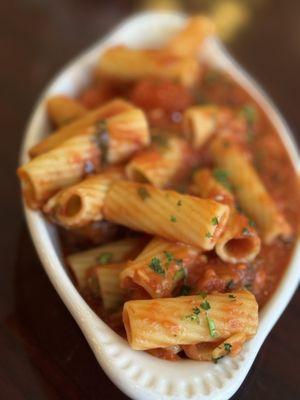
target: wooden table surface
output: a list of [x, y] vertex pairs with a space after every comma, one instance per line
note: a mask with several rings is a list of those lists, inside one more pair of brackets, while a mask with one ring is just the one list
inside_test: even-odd
[[[110, 381], [98, 365], [81, 332], [49, 282], [36, 255], [23, 219], [18, 184], [14, 173], [25, 123], [40, 92], [52, 76], [72, 57], [92, 43], [133, 10], [136, 5], [134, 1], [60, 0], [1, 0], [0, 5], [0, 52], [1, 56], [0, 77], [0, 105], [2, 141], [0, 148], [1, 207], [0, 322], [0, 399], [127, 399]], [[255, 16], [253, 22], [230, 47], [231, 52], [262, 84], [272, 97], [288, 121], [300, 143], [300, 26], [299, 22], [300, 0], [270, 0]], [[248, 376], [234, 399], [245, 400], [266, 399], [271, 400], [300, 399], [299, 361], [300, 357], [299, 335], [300, 331], [300, 295], [298, 291], [263, 346]]]

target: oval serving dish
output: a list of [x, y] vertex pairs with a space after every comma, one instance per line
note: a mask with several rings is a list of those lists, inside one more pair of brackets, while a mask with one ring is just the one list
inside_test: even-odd
[[[273, 295], [260, 313], [260, 322], [256, 336], [246, 344], [242, 352], [235, 358], [226, 357], [217, 364], [184, 360], [175, 363], [156, 358], [146, 353], [132, 350], [125, 341], [113, 331], [93, 312], [80, 295], [73, 284], [64, 265], [57, 234], [55, 228], [48, 223], [41, 214], [25, 208], [25, 213], [32, 238], [42, 263], [52, 283], [84, 334], [102, 368], [113, 382], [131, 398], [141, 400], [169, 400], [173, 399], [224, 400], [229, 399], [237, 390], [245, 378], [264, 340], [284, 310], [297, 287], [300, 271], [297, 263], [300, 258], [300, 247], [298, 243], [291, 261]], [[128, 19], [109, 35], [67, 66], [54, 80], [43, 93], [36, 106], [26, 131], [21, 156], [22, 164], [28, 160], [27, 150], [49, 133], [48, 119], [46, 114], [45, 99], [52, 95], [63, 93], [74, 96], [87, 85], [90, 73], [99, 56], [107, 47], [117, 43], [124, 43], [132, 47], [141, 48], [158, 46], [166, 40], [184, 24], [185, 16], [172, 13], [143, 13]], [[200, 56], [211, 65], [226, 71], [257, 101], [273, 122], [283, 141], [293, 162], [295, 168], [298, 172], [300, 165], [295, 143], [287, 126], [272, 103], [257, 85], [230, 57], [217, 39], [211, 38], [206, 42]]]

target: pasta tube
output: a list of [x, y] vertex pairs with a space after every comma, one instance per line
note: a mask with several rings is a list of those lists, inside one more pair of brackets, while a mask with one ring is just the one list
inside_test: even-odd
[[242, 148], [235, 143], [226, 138], [219, 137], [214, 139], [210, 148], [213, 159], [216, 165], [224, 170], [229, 177], [234, 187], [235, 194], [240, 205], [247, 215], [249, 215], [256, 223], [263, 240], [266, 244], [270, 244], [278, 237], [289, 238], [291, 234], [291, 228], [281, 212], [279, 210], [276, 204], [267, 191], [263, 183]]
[[194, 106], [190, 107], [184, 112], [182, 124], [184, 135], [194, 148], [200, 148], [209, 140], [216, 131], [225, 127], [236, 130], [236, 124], [239, 119], [235, 118], [231, 110], [221, 107], [210, 105], [205, 106]]
[[61, 145], [64, 141], [74, 136], [90, 132], [90, 127], [98, 122], [117, 114], [128, 110], [134, 107], [131, 104], [121, 99], [115, 99], [101, 106], [96, 109], [89, 112], [81, 118], [57, 130], [37, 144], [30, 149], [29, 153], [31, 157], [35, 157], [41, 154], [49, 151], [56, 147]]
[[145, 182], [150, 183], [157, 187], [162, 188], [166, 186], [176, 175], [176, 174], [184, 162], [188, 152], [188, 149], [185, 141], [177, 138], [170, 138], [164, 146], [153, 146], [136, 155], [127, 165], [126, 169], [126, 173], [129, 179], [139, 182]]
[[[260, 251], [261, 243], [256, 231], [250, 226], [248, 218], [236, 210], [235, 203], [232, 193], [229, 191], [230, 183], [225, 174], [218, 170], [211, 171], [207, 169], [203, 169], [196, 172], [193, 177], [193, 183], [191, 187], [192, 193], [204, 198], [214, 199], [230, 206], [230, 216], [226, 228], [218, 240], [215, 249], [216, 252], [221, 259], [226, 262], [236, 263], [253, 261]], [[219, 222], [215, 220], [216, 225]], [[226, 188], [224, 184], [228, 186]]]
[[146, 350], [154, 348], [178, 345], [198, 344], [204, 342], [214, 342], [226, 339], [236, 333], [244, 333], [248, 339], [255, 335], [258, 324], [258, 306], [253, 294], [247, 291], [238, 291], [233, 294], [223, 293], [208, 294], [204, 300], [201, 295], [147, 300], [134, 300], [126, 302], [123, 309], [123, 319], [129, 344], [134, 350]]
[[111, 170], [95, 175], [90, 176], [79, 183], [63, 190], [49, 200], [44, 207], [43, 211], [50, 216], [57, 223], [68, 228], [74, 228], [81, 227], [95, 221], [99, 221], [103, 219], [102, 208], [106, 194], [112, 182], [117, 179], [121, 179], [123, 175], [121, 169], [117, 168], [111, 168]]
[[[173, 241], [178, 241], [207, 250], [211, 250], [214, 246], [224, 229], [228, 219], [229, 211], [228, 207], [214, 201], [201, 199], [187, 195], [183, 195], [174, 191], [161, 190], [149, 185], [145, 185], [124, 181], [119, 181], [112, 184], [105, 198], [103, 212], [106, 219], [113, 222], [123, 225], [135, 230], [144, 231], [151, 234], [160, 236]], [[217, 226], [213, 223], [215, 218], [219, 219]]]
[[190, 56], [197, 57], [199, 49], [205, 39], [209, 36], [213, 34], [215, 30], [213, 22], [208, 18], [202, 15], [198, 15], [188, 19], [185, 27], [168, 42], [165, 47], [165, 50], [181, 56], [186, 57]]
[[126, 264], [120, 263], [116, 264], [109, 264], [101, 266], [96, 267], [95, 271], [97, 276], [100, 294], [102, 301], [103, 306], [105, 310], [113, 311], [119, 308], [123, 301], [123, 291], [120, 285], [120, 274]]
[[101, 153], [93, 135], [82, 135], [70, 139], [66, 141], [59, 147], [37, 157], [19, 168], [17, 172], [20, 179], [24, 196], [28, 207], [33, 209], [37, 209], [43, 205], [46, 201], [58, 191], [79, 181], [88, 173], [99, 170], [101, 165]]
[[83, 289], [87, 283], [87, 272], [92, 267], [99, 265], [110, 263], [122, 263], [122, 262], [135, 257], [143, 246], [144, 242], [142, 238], [128, 238], [105, 244], [89, 250], [73, 254], [67, 257], [67, 262], [73, 274], [80, 289]]
[[102, 54], [98, 64], [97, 72], [100, 77], [106, 76], [125, 81], [140, 80], [144, 78], [153, 77], [173, 80], [185, 86], [192, 86], [198, 78], [199, 65], [196, 59], [192, 57], [183, 57], [163, 51], [157, 50], [146, 50], [130, 49], [123, 45], [119, 45], [108, 49]]
[[47, 102], [47, 109], [50, 120], [55, 124], [53, 125], [60, 127], [64, 125], [68, 124], [77, 119], [83, 116], [87, 111], [85, 107], [76, 100], [64, 95], [58, 95], [49, 98]]
[[147, 121], [144, 113], [139, 109], [133, 108], [124, 112], [107, 119], [104, 125], [100, 126], [97, 132], [100, 145], [103, 153], [104, 161], [108, 163], [115, 163], [127, 160], [129, 158], [135, 153], [144, 147], [150, 144], [150, 135]]
[[130, 287], [132, 283], [143, 287], [153, 298], [164, 297], [170, 297], [175, 288], [186, 276], [187, 272], [187, 268], [192, 265], [201, 253], [199, 249], [179, 243], [170, 242], [158, 237], [154, 237], [150, 242], [138, 256], [134, 261], [128, 262], [127, 267], [122, 272], [120, 276], [121, 285], [126, 288]]

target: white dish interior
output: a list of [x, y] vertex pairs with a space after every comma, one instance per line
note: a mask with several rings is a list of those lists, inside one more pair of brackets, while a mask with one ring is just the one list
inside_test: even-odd
[[[297, 262], [300, 258], [300, 248], [298, 244], [291, 262], [274, 294], [260, 314], [260, 322], [257, 334], [244, 348], [240, 355], [234, 358], [226, 357], [217, 364], [184, 360], [175, 363], [158, 359], [146, 353], [131, 350], [126, 341], [111, 330], [89, 307], [75, 288], [64, 266], [57, 235], [54, 227], [47, 223], [41, 214], [25, 208], [25, 213], [32, 238], [42, 263], [53, 285], [83, 332], [102, 368], [114, 383], [131, 398], [140, 400], [195, 399], [226, 400], [234, 394], [245, 378], [263, 342], [290, 300], [298, 284], [300, 271]], [[48, 133], [49, 129], [45, 107], [45, 98], [58, 93], [65, 93], [72, 96], [77, 94], [88, 82], [89, 73], [102, 51], [114, 43], [125, 43], [133, 47], [157, 47], [184, 24], [185, 17], [179, 14], [161, 13], [144, 13], [130, 18], [104, 39], [100, 41], [85, 53], [73, 61], [54, 79], [41, 96], [35, 108], [26, 131], [21, 156], [22, 163], [28, 160], [27, 150]], [[206, 44], [202, 56], [205, 60], [229, 72], [256, 99], [272, 120], [287, 147], [296, 169], [300, 166], [296, 148], [289, 129], [272, 104], [253, 80], [235, 63], [216, 39], [210, 39]]]

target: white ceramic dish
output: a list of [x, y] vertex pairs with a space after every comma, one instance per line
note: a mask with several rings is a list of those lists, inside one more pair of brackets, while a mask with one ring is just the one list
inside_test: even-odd
[[[293, 258], [276, 291], [260, 314], [260, 322], [257, 334], [245, 347], [241, 354], [235, 358], [226, 357], [217, 364], [184, 360], [175, 363], [154, 358], [146, 353], [131, 350], [126, 341], [113, 332], [87, 305], [74, 286], [63, 263], [55, 228], [47, 223], [41, 214], [25, 208], [27, 222], [36, 248], [43, 265], [52, 283], [84, 334], [102, 368], [113, 382], [132, 399], [145, 400], [195, 399], [202, 400], [227, 400], [234, 394], [245, 378], [263, 342], [292, 297], [299, 280], [300, 245], [296, 249]], [[132, 17], [85, 53], [70, 63], [54, 80], [43, 93], [36, 106], [26, 131], [21, 158], [22, 162], [28, 161], [27, 150], [47, 134], [49, 129], [45, 109], [45, 98], [56, 93], [76, 94], [86, 85], [90, 71], [102, 50], [114, 43], [123, 42], [135, 47], [157, 46], [184, 24], [185, 17], [179, 14], [161, 13], [144, 13]], [[294, 142], [287, 126], [265, 94], [260, 90], [255, 82], [235, 63], [216, 39], [209, 39], [201, 56], [233, 75], [238, 82], [247, 89], [266, 111], [276, 126], [289, 152], [295, 167], [299, 170], [299, 160]]]

